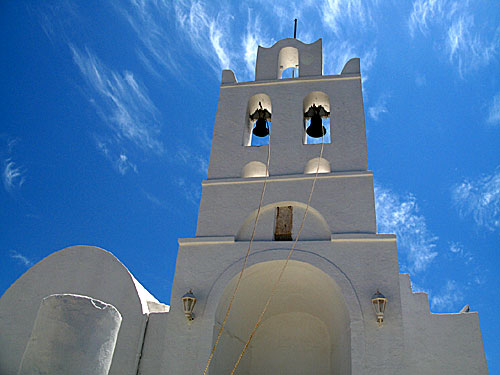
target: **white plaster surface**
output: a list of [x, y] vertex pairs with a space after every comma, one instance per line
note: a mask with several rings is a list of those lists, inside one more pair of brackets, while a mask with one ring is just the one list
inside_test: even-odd
[[118, 333], [122, 319], [121, 315], [115, 307], [89, 297], [70, 294], [60, 294], [49, 296], [43, 299], [37, 314], [33, 329], [24, 354], [18, 375], [107, 375], [111, 364]]
[[288, 38], [276, 42], [271, 48], [258, 47], [255, 79], [256, 81], [269, 80], [275, 80], [281, 78], [281, 72], [288, 67], [296, 65], [297, 53], [298, 51], [299, 77], [314, 76], [318, 76], [322, 74], [323, 61], [322, 60], [322, 40], [320, 39], [315, 42], [310, 44], [306, 44], [294, 38]]
[[[283, 313], [304, 313], [316, 316], [329, 327], [337, 327], [339, 323], [331, 323], [330, 319], [338, 318], [343, 315], [327, 313], [335, 303], [317, 304], [322, 292], [330, 296], [336, 290], [330, 286], [336, 285], [345, 303], [349, 318], [350, 340], [340, 340], [345, 344], [336, 349], [350, 351], [350, 368], [343, 367], [341, 374], [402, 374], [403, 340], [398, 270], [395, 240], [384, 236], [368, 240], [363, 236], [351, 235], [349, 240], [335, 241], [299, 241], [292, 259], [300, 263], [301, 267], [293, 267], [276, 304], [271, 308], [270, 317]], [[167, 326], [169, 336], [176, 338], [176, 345], [165, 345], [164, 362], [170, 374], [189, 374], [203, 372], [213, 341], [214, 327], [221, 319], [217, 311], [222, 311], [231, 284], [240, 271], [244, 255], [248, 247], [248, 242], [219, 242], [215, 237], [211, 245], [206, 238], [199, 242], [181, 241], [172, 294], [172, 308], [169, 314]], [[230, 317], [248, 326], [235, 330], [236, 325], [231, 325], [225, 341], [219, 349], [230, 357], [243, 346], [242, 338], [254, 323], [263, 300], [270, 292], [269, 286], [277, 272], [271, 261], [282, 261], [287, 255], [292, 242], [256, 241], [253, 245], [248, 264], [250, 283], [241, 285], [243, 300], [237, 303]], [[386, 315], [384, 329], [379, 330], [370, 299], [378, 287], [391, 300]], [[191, 287], [197, 298], [196, 317], [192, 324], [187, 324], [182, 309], [180, 298]], [[257, 269], [266, 270], [256, 274], [256, 282], [252, 281], [252, 266], [261, 264]], [[174, 360], [182, 355], [186, 359], [182, 364]], [[253, 354], [246, 359], [250, 369]], [[339, 337], [330, 335], [333, 341]], [[224, 369], [230, 361], [224, 361]], [[220, 373], [214, 370], [211, 374]]]
[[367, 171], [366, 139], [360, 74], [345, 77], [341, 75], [300, 78], [257, 84], [250, 82], [221, 86], [213, 136], [208, 175], [208, 179], [239, 178], [241, 170], [245, 164], [254, 160], [265, 162], [267, 158], [267, 146], [253, 147], [241, 147], [243, 138], [243, 144], [249, 144], [245, 137], [248, 132], [248, 101], [255, 95], [266, 94], [272, 103], [271, 146], [271, 154], [270, 175], [277, 176], [281, 175], [302, 174], [306, 162], [314, 157], [319, 157], [321, 145], [304, 144], [304, 99], [313, 92], [321, 92], [328, 96], [330, 103], [330, 126], [332, 142], [324, 146], [323, 157], [331, 163], [333, 172], [350, 171]]
[[[333, 233], [376, 233], [376, 228], [372, 172], [323, 173], [319, 175], [311, 202], [311, 218], [307, 219], [305, 231], [316, 231], [320, 228], [308, 228], [308, 224], [316, 212], [323, 218], [329, 231]], [[239, 178], [238, 179], [210, 180], [204, 181], [198, 219], [197, 236], [235, 236], [249, 216], [258, 209], [264, 178]], [[263, 207], [275, 205], [283, 201], [295, 202], [304, 207], [307, 202], [312, 186], [314, 174], [302, 174], [306, 162], [315, 156], [312, 151], [301, 167], [300, 175], [276, 177], [270, 176], [268, 180], [263, 203]], [[264, 239], [269, 228], [259, 226], [257, 235]], [[323, 234], [318, 239], [325, 239]], [[319, 233], [323, 233], [322, 228]]]
[[148, 299], [153, 302], [144, 291], [136, 289], [138, 284], [126, 268], [110, 253], [96, 247], [86, 246], [74, 246], [54, 253], [41, 261], [31, 268], [7, 290], [0, 300], [0, 375], [12, 375], [16, 374], [33, 327], [41, 301], [49, 295], [66, 293], [84, 295], [109, 303], [118, 309], [123, 318], [109, 375], [136, 375], [147, 317], [143, 309], [148, 309]]
[[[282, 373], [293, 374], [344, 374], [350, 367], [350, 351], [346, 350], [350, 345], [350, 323], [349, 314], [339, 288], [326, 274], [319, 269], [303, 262], [291, 261], [288, 265], [271, 304], [256, 335], [249, 348], [247, 372], [240, 373], [249, 375]], [[251, 266], [246, 270], [237, 298], [233, 301], [232, 312], [226, 324], [224, 340], [230, 339], [245, 344], [269, 296], [285, 261], [270, 261]], [[212, 372], [218, 374], [235, 362], [239, 353], [227, 353], [221, 348], [215, 357]], [[216, 327], [223, 321], [229, 301], [234, 289], [237, 276], [226, 287], [216, 312]], [[236, 346], [241, 352], [242, 344]]]
[[426, 374], [475, 374], [479, 375], [488, 374], [479, 322], [478, 313], [434, 314], [429, 311], [428, 297], [426, 293], [412, 293], [409, 275], [401, 274], [400, 279], [403, 314], [405, 345], [405, 361], [406, 373], [411, 375]]

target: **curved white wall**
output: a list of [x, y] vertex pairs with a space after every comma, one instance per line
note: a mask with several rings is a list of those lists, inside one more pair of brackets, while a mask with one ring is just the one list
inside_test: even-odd
[[[254, 239], [257, 240], [274, 240], [275, 219], [276, 213], [276, 207], [281, 206], [293, 206], [293, 212], [292, 239], [296, 238], [299, 229], [305, 213], [306, 206], [303, 202], [285, 201], [272, 203], [261, 208], [261, 209]], [[309, 208], [299, 240], [331, 240], [331, 232], [327, 223], [323, 216], [313, 207]], [[241, 241], [246, 241], [250, 240], [255, 221], [257, 210], [254, 210], [245, 220], [242, 224], [236, 236], [236, 240]]]
[[29, 341], [24, 354], [18, 375], [48, 374], [53, 375], [107, 375], [111, 364], [122, 317], [114, 306], [89, 297], [71, 294], [58, 294], [46, 297], [42, 300]]
[[[351, 373], [350, 319], [344, 299], [337, 284], [321, 270], [307, 263], [292, 260], [289, 263], [261, 324], [256, 333], [243, 360], [238, 369], [238, 373], [244, 375], [271, 375], [279, 373], [290, 374], [346, 375]], [[283, 266], [284, 261], [278, 260], [255, 264], [248, 268], [245, 272], [211, 367], [211, 374], [221, 374], [231, 370], [243, 347], [250, 335]], [[214, 330], [214, 341], [223, 320], [238, 277], [236, 275], [225, 289], [216, 312], [216, 322]]]
[[97, 247], [87, 246], [73, 246], [52, 254], [32, 267], [7, 290], [0, 300], [0, 375], [13, 375], [17, 374], [21, 359], [31, 334], [32, 328], [42, 299], [50, 295], [68, 293], [89, 296], [113, 305], [119, 310], [123, 318], [109, 375], [136, 375], [147, 316], [148, 301], [143, 298], [154, 300], [152, 296], [138, 292], [135, 281], [127, 269], [110, 253]]

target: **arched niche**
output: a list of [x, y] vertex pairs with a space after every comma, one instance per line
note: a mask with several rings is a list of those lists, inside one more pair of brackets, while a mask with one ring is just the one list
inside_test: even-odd
[[[279, 53], [278, 62], [278, 79], [285, 78], [293, 78], [299, 76], [299, 52], [297, 48], [288, 46], [281, 49]], [[282, 74], [289, 68], [293, 68], [293, 72], [290, 77], [286, 77]]]
[[314, 158], [308, 161], [305, 166], [304, 171], [305, 174], [315, 174], [318, 170], [318, 173], [330, 173], [331, 169], [329, 161], [323, 158]]
[[[261, 240], [270, 241], [274, 240], [274, 234], [276, 215], [276, 207], [284, 207], [293, 206], [292, 239], [295, 239], [305, 212], [306, 204], [301, 202], [291, 201], [282, 201], [267, 205], [261, 208], [258, 222], [254, 237], [255, 240]], [[327, 222], [318, 210], [310, 206], [309, 208], [303, 229], [300, 235], [300, 240], [331, 240], [331, 232]], [[236, 236], [236, 241], [249, 241], [253, 231], [257, 210], [250, 213], [242, 224]]]
[[[350, 316], [343, 296], [339, 287], [333, 279], [320, 269], [306, 262], [290, 260], [266, 313], [238, 368], [238, 374], [245, 375], [304, 374], [327, 375], [351, 375], [351, 347]], [[284, 264], [284, 260], [274, 260], [256, 264], [246, 269], [211, 366], [210, 374], [219, 374], [230, 373], [260, 314]], [[226, 286], [216, 309], [213, 341], [217, 338], [218, 331], [226, 313], [238, 276], [237, 274]]]
[[242, 170], [241, 177], [245, 178], [258, 177], [264, 177], [269, 176], [268, 170], [267, 169], [266, 164], [263, 163], [258, 161], [253, 161], [248, 163], [244, 166]]
[[[248, 102], [244, 128], [243, 141], [243, 146], [257, 146], [264, 145], [269, 143], [269, 136], [263, 138], [255, 137], [252, 132], [255, 122], [250, 119], [250, 115], [254, 113], [258, 109], [263, 109], [267, 111], [272, 114], [272, 105], [271, 100], [269, 96], [263, 93], [253, 95]], [[271, 121], [268, 121], [269, 126], [269, 130], [271, 133]]]
[[[323, 138], [323, 143], [331, 143], [331, 118], [332, 116], [331, 111], [330, 100], [329, 96], [325, 93], [320, 91], [313, 91], [306, 96], [303, 101], [303, 114], [307, 111], [314, 105], [317, 107], [321, 106], [330, 114], [327, 119], [322, 119], [323, 126], [326, 128], [326, 133]], [[322, 143], [322, 138], [312, 138], [307, 135], [306, 130], [308, 126], [310, 121], [304, 117], [304, 127], [303, 144], [315, 144]]]

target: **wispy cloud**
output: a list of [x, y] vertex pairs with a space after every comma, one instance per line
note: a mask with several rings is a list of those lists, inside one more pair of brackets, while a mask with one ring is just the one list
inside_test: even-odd
[[181, 177], [174, 179], [174, 182], [181, 191], [185, 198], [189, 201], [194, 205], [198, 205], [201, 195], [201, 189], [198, 184], [194, 184]]
[[414, 272], [422, 271], [427, 268], [437, 255], [436, 248], [436, 242], [438, 238], [428, 230], [425, 217], [419, 213], [416, 198], [412, 195], [400, 196], [388, 189], [375, 184], [375, 201], [377, 216], [378, 231], [382, 233], [396, 233], [398, 240], [398, 246], [401, 253], [405, 255], [406, 259], [401, 261], [402, 269]]
[[5, 190], [10, 193], [19, 188], [23, 185], [26, 179], [26, 174], [27, 172], [25, 168], [15, 163], [13, 155], [14, 148], [18, 143], [19, 140], [16, 138], [10, 138], [6, 137], [5, 142], [0, 148], [3, 149], [2, 154], [3, 161], [2, 166], [2, 180]]
[[96, 135], [95, 139], [95, 143], [97, 148], [111, 163], [114, 168], [122, 175], [124, 175], [130, 170], [138, 174], [138, 169], [137, 165], [131, 162], [125, 153], [121, 152], [117, 152], [111, 151], [111, 145], [107, 140], [98, 138]]
[[27, 257], [20, 253], [14, 250], [11, 250], [9, 253], [10, 258], [13, 259], [21, 264], [26, 267], [30, 267], [35, 263]]
[[500, 124], [500, 93], [495, 96], [494, 97], [489, 107], [489, 112], [487, 120], [488, 123], [494, 126], [499, 126]]
[[381, 115], [387, 113], [388, 113], [387, 103], [388, 95], [382, 95], [377, 101], [374, 106], [370, 106], [368, 109], [368, 112], [370, 116], [373, 120], [378, 121]]
[[274, 41], [267, 38], [265, 33], [262, 30], [260, 26], [263, 20], [258, 16], [252, 16], [249, 9], [248, 21], [246, 26], [246, 30], [244, 35], [242, 45], [244, 52], [244, 57], [246, 65], [247, 71], [246, 79], [252, 79], [253, 75], [255, 71], [256, 61], [258, 46], [261, 45], [267, 46], [272, 45]]
[[481, 66], [488, 64], [495, 54], [498, 46], [498, 40], [489, 43], [482, 40], [479, 34], [474, 32], [474, 18], [470, 15], [462, 15], [455, 19], [452, 23], [448, 30], [447, 37], [447, 47], [450, 61], [456, 65], [460, 74], [463, 75], [469, 70], [473, 70]]
[[454, 255], [459, 257], [463, 259], [464, 263], [467, 265], [471, 263], [474, 259], [474, 258], [471, 252], [466, 250], [463, 245], [459, 242], [454, 241], [449, 243], [449, 251]]
[[190, 167], [192, 169], [196, 171], [203, 176], [206, 176], [208, 171], [208, 160], [204, 157], [196, 152], [192, 151], [192, 150], [182, 146], [183, 145], [179, 145], [176, 155], [176, 159]]
[[121, 74], [108, 68], [88, 49], [82, 51], [73, 45], [69, 45], [75, 62], [87, 84], [89, 95], [89, 99], [95, 106], [98, 113], [112, 133], [109, 140], [105, 142], [101, 140], [97, 147], [114, 161], [118, 170], [123, 174], [129, 169], [136, 170], [135, 165], [131, 162], [123, 151], [117, 151], [115, 156], [110, 156], [110, 144], [116, 144], [124, 149], [129, 143], [147, 153], [162, 154], [164, 150], [164, 146], [158, 138], [160, 131], [159, 112], [149, 97], [147, 91], [135, 78], [132, 72], [126, 71]]
[[166, 69], [177, 76], [182, 70], [175, 52], [175, 48], [172, 48], [175, 43], [175, 38], [172, 38], [172, 30], [169, 22], [165, 22], [173, 12], [173, 7], [170, 2], [160, 1], [154, 1], [132, 0], [128, 2], [122, 1], [112, 1], [113, 4], [120, 14], [124, 16], [141, 43], [141, 47], [137, 49], [137, 53], [138, 57], [147, 69], [157, 77], [163, 77], [161, 70]]
[[417, 0], [413, 2], [413, 9], [410, 15], [409, 20], [409, 27], [411, 35], [415, 36], [416, 32], [419, 31], [425, 34], [429, 31], [429, 23], [433, 22], [436, 18], [442, 16], [443, 12], [443, 7], [446, 0]]
[[365, 6], [361, 0], [327, 0], [322, 3], [321, 9], [322, 19], [325, 26], [330, 29], [338, 36], [342, 36], [346, 24], [350, 25], [355, 24], [362, 28], [370, 21], [371, 17], [369, 12], [369, 8]]
[[25, 175], [26, 171], [22, 168], [16, 166], [15, 162], [9, 158], [4, 161], [4, 166], [2, 174], [2, 180], [5, 188], [7, 192], [11, 192], [14, 189], [20, 188], [24, 184], [25, 180]]
[[351, 58], [360, 57], [361, 71], [363, 75], [363, 81], [367, 81], [369, 69], [374, 65], [377, 55], [377, 51], [375, 47], [368, 49], [358, 47], [348, 41], [344, 41], [340, 43], [327, 42], [324, 47], [324, 54], [329, 57], [325, 61], [324, 66], [325, 74], [340, 74], [344, 66]]
[[218, 11], [213, 15], [209, 13], [208, 9], [201, 1], [191, 0], [180, 0], [174, 3], [174, 9], [177, 24], [184, 34], [190, 41], [194, 51], [202, 55], [218, 74], [220, 69], [228, 69], [231, 65], [231, 58], [227, 46], [232, 37], [230, 32], [228, 23], [231, 18], [229, 13]]
[[138, 171], [137, 166], [128, 160], [128, 157], [124, 154], [120, 154], [116, 162], [116, 166], [121, 175], [125, 175], [129, 169], [131, 169], [135, 172], [137, 173]]
[[146, 198], [147, 199], [156, 206], [162, 208], [168, 208], [168, 206], [166, 202], [160, 199], [156, 196], [144, 190], [142, 190], [143, 193]]
[[[113, 4], [118, 11], [127, 21], [137, 36], [141, 44], [137, 49], [137, 56], [146, 68], [157, 77], [162, 77], [161, 68], [165, 67], [177, 76], [182, 77], [182, 71], [194, 61], [186, 56], [186, 45], [205, 62], [218, 77], [221, 69], [232, 69], [240, 80], [252, 80], [255, 67], [255, 60], [258, 44], [269, 48], [275, 41], [276, 34], [293, 36], [293, 17], [299, 18], [298, 38], [308, 44], [319, 38], [309, 27], [301, 27], [301, 20], [307, 17], [319, 17], [327, 26], [322, 36], [333, 42], [330, 50], [325, 49], [325, 56], [335, 52], [334, 57], [325, 62], [325, 70], [337, 74], [349, 58], [361, 56], [364, 73], [369, 69], [376, 55], [373, 33], [375, 25], [372, 18], [372, 12], [379, 2], [375, 0], [325, 0], [318, 3], [310, 0], [304, 1], [291, 1], [284, 4], [260, 0], [252, 0], [244, 5], [237, 6], [229, 3], [220, 4], [195, 0], [179, 0], [174, 2], [134, 0], [126, 2], [114, 0]], [[372, 42], [367, 42], [365, 37], [361, 43], [361, 35], [369, 37]], [[352, 35], [353, 25], [357, 33]], [[284, 32], [285, 28], [289, 28], [289, 32]], [[338, 48], [342, 42], [344, 48]], [[349, 33], [344, 32], [349, 27]]]
[[414, 38], [418, 32], [426, 36], [430, 34], [431, 29], [440, 36], [437, 47], [446, 51], [449, 61], [457, 67], [458, 72], [462, 76], [468, 72], [488, 64], [497, 53], [500, 42], [500, 38], [497, 31], [495, 38], [488, 41], [483, 37], [475, 23], [475, 18], [468, 1], [459, 2], [447, 0], [414, 0], [413, 7], [408, 23], [410, 33]]
[[431, 308], [441, 312], [445, 310], [449, 311], [455, 309], [453, 310], [457, 310], [461, 308], [460, 304], [463, 303], [464, 298], [464, 294], [462, 290], [459, 286], [457, 282], [453, 280], [448, 280], [443, 288], [437, 293], [431, 293], [430, 300]]
[[483, 227], [492, 231], [500, 228], [500, 166], [492, 174], [481, 177], [476, 180], [466, 179], [452, 188], [452, 200], [455, 206], [458, 210], [461, 217], [466, 217], [471, 216], [474, 221], [479, 227]]
[[159, 131], [158, 111], [149, 97], [145, 88], [136, 81], [133, 73], [126, 71], [121, 74], [108, 68], [88, 49], [81, 51], [77, 47], [70, 45], [74, 61], [88, 85], [97, 96], [99, 100], [91, 99], [98, 108], [100, 113], [111, 130], [113, 130], [117, 139], [126, 139], [146, 151], [151, 151], [157, 153], [162, 153], [164, 149], [162, 144], [157, 138]]

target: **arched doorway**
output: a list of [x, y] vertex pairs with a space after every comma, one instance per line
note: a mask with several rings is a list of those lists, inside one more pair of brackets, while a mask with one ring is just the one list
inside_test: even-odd
[[[351, 360], [350, 323], [349, 314], [343, 297], [337, 284], [325, 273], [316, 267], [307, 263], [292, 260], [288, 264], [275, 295], [262, 322], [236, 372], [242, 375], [274, 375], [278, 374], [297, 375], [347, 375], [351, 373]], [[281, 259], [256, 264], [246, 270], [212, 363], [210, 375], [229, 374], [251, 333], [284, 263]], [[216, 311], [214, 330], [214, 342], [224, 317], [238, 277], [237, 274], [225, 288]]]

